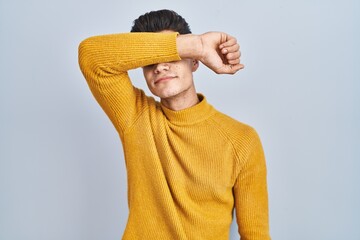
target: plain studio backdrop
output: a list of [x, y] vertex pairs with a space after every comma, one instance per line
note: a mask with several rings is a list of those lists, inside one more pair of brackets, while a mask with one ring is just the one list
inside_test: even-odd
[[[262, 140], [267, 160], [271, 234], [274, 240], [360, 240], [360, 57], [360, 2], [356, 0], [254, 1], [237, 0], [221, 1], [193, 1], [52, 0], [0, 0], [0, 240], [120, 240], [125, 227], [128, 213], [125, 164], [120, 140], [114, 128], [91, 94], [77, 64], [78, 44], [88, 36], [129, 31], [133, 20], [145, 12], [166, 8], [175, 10], [189, 22], [194, 34], [209, 31], [225, 31], [239, 39], [245, 69], [232, 76], [216, 75], [203, 65], [195, 75], [197, 90], [205, 94], [211, 104], [221, 111], [256, 128]], [[130, 72], [136, 86], [146, 88], [140, 69]], [[231, 239], [239, 239], [235, 221], [231, 228]]]

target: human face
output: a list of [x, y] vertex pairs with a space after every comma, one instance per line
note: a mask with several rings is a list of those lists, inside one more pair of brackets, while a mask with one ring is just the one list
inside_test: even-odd
[[161, 63], [155, 64], [143, 67], [143, 73], [147, 83], [149, 89], [154, 95], [159, 97], [162, 99], [166, 99], [176, 97], [183, 95], [192, 94], [196, 93], [193, 81], [193, 72], [198, 68], [198, 63], [196, 60], [188, 59], [183, 59], [179, 61]]

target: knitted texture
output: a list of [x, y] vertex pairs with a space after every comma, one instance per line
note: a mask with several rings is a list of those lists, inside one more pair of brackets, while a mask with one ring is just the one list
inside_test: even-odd
[[176, 33], [125, 33], [92, 37], [85, 40], [79, 45], [79, 59], [80, 67], [94, 96], [111, 120], [119, 134], [123, 145], [128, 179], [128, 199], [129, 213], [128, 220], [122, 240], [142, 240], [146, 239], [165, 240], [228, 240], [234, 206], [241, 240], [269, 240], [268, 209], [265, 160], [260, 140], [254, 129], [221, 113], [209, 104], [204, 96], [198, 93], [200, 103], [192, 107], [179, 111], [174, 111], [165, 107], [133, 86], [127, 74], [128, 70], [151, 64], [180, 60], [176, 46]]

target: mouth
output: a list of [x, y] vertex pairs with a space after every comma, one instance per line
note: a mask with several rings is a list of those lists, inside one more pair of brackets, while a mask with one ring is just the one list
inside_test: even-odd
[[165, 77], [161, 77], [155, 80], [154, 83], [154, 84], [158, 84], [159, 83], [168, 81], [173, 79], [177, 77], [175, 76], [163, 76]]

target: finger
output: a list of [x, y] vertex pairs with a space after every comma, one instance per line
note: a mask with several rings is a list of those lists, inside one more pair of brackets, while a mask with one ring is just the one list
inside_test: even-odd
[[228, 60], [230, 60], [239, 59], [241, 54], [238, 50], [238, 52], [230, 53], [226, 54], [225, 58]]
[[228, 65], [229, 67], [229, 74], [233, 74], [240, 70], [244, 68], [244, 65], [242, 64], [236, 64], [234, 65]]
[[228, 74], [234, 74], [238, 71], [244, 68], [244, 65], [240, 64], [235, 64], [237, 65], [226, 65], [226, 68], [224, 70], [225, 72], [223, 73]]
[[222, 48], [221, 51], [223, 54], [234, 52], [236, 52], [240, 50], [240, 48], [239, 44], [234, 44], [234, 45], [227, 47]]
[[237, 59], [231, 60], [228, 61], [229, 64], [234, 65], [239, 64], [240, 63], [240, 59], [238, 57]]
[[227, 39], [224, 43], [220, 44], [219, 48], [221, 49], [232, 46], [236, 44], [237, 44], [237, 42], [236, 38], [230, 37], [232, 36], [227, 36], [230, 38], [227, 38]]
[[236, 64], [232, 65], [226, 64], [228, 65], [224, 65], [221, 69], [219, 69], [216, 71], [214, 71], [218, 74], [233, 74], [240, 70], [244, 68], [244, 65], [242, 64]]

